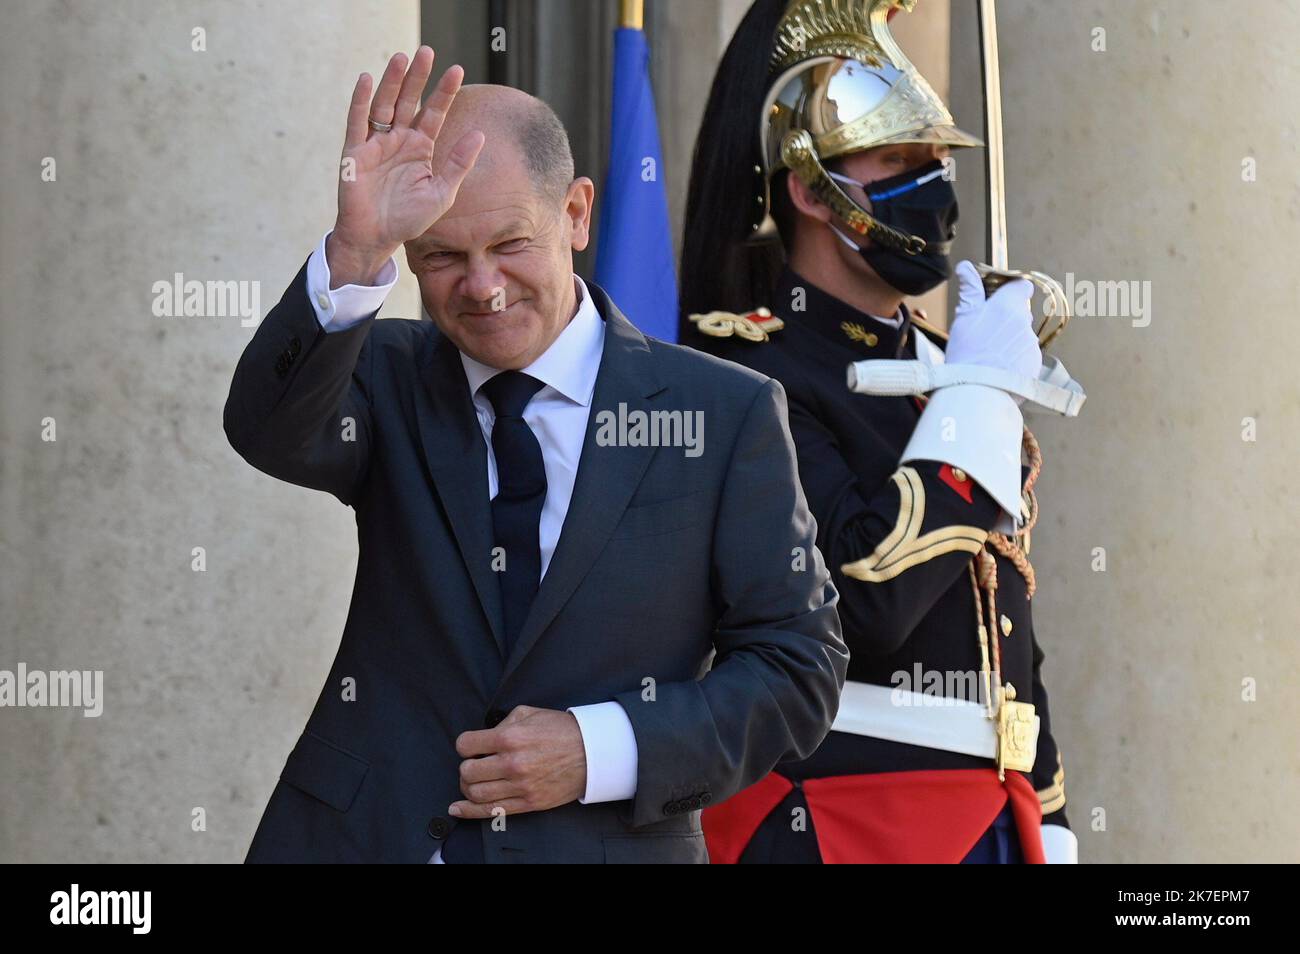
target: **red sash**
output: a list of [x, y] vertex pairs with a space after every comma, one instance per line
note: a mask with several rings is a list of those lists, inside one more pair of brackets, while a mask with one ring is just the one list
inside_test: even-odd
[[[1025, 862], [1045, 864], [1041, 838], [1041, 804], [1030, 782], [1020, 772], [1007, 772], [1005, 783], [999, 782], [996, 771], [992, 768], [891, 772], [808, 779], [802, 785], [824, 863], [960, 863], [1010, 800]], [[792, 782], [774, 772], [717, 806], [704, 809], [702, 822], [711, 863], [736, 863], [760, 824], [793, 788]]]

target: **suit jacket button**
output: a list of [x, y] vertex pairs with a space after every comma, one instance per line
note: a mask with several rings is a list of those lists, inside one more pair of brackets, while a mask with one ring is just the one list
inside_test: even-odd
[[700, 801], [702, 806], [707, 806], [711, 801], [712, 796], [710, 792], [707, 791], [700, 794]]
[[664, 805], [664, 813], [667, 815], [672, 815], [679, 814], [682, 809], [680, 800], [675, 800], [669, 802]]
[[281, 353], [278, 357], [274, 367], [275, 371], [282, 377], [288, 370], [288, 361], [285, 355]]
[[494, 708], [488, 711], [484, 720], [486, 728], [494, 728], [505, 719], [507, 714], [503, 710]]
[[687, 808], [692, 811], [700, 809], [702, 804], [699, 795], [692, 795], [687, 801]]
[[301, 350], [301, 344], [300, 339], [296, 336], [295, 336], [289, 340], [289, 353], [293, 356], [297, 356]]
[[451, 829], [451, 825], [448, 819], [442, 816], [436, 816], [429, 822], [428, 829], [428, 834], [436, 840], [442, 840], [447, 837]]

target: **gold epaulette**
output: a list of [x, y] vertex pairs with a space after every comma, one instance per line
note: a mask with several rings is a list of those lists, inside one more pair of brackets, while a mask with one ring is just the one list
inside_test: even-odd
[[769, 340], [770, 333], [777, 331], [784, 327], [783, 320], [773, 315], [768, 308], [759, 308], [754, 311], [743, 315], [724, 311], [716, 311], [703, 314], [693, 314], [688, 317], [702, 334], [722, 338], [734, 336], [753, 342], [763, 342]]
[[919, 328], [937, 338], [944, 341], [948, 340], [949, 335], [946, 331], [933, 324], [928, 321], [925, 311], [918, 308], [908, 308], [909, 320]]

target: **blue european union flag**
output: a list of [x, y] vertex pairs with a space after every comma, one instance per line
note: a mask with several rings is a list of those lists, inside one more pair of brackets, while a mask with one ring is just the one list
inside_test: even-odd
[[649, 70], [649, 50], [642, 30], [620, 27], [615, 33], [610, 160], [599, 215], [600, 220], [595, 278], [618, 306], [643, 333], [669, 341], [676, 341], [678, 304], [677, 285], [667, 201], [662, 179], [662, 157]]

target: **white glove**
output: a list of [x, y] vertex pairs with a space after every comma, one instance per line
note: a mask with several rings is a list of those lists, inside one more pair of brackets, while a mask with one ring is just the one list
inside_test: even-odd
[[[969, 261], [962, 261], [955, 267], [959, 285], [959, 299], [945, 354], [945, 363], [979, 365], [1000, 369], [1032, 380], [1038, 378], [1042, 365], [1042, 354], [1033, 327], [1033, 318], [1030, 306], [1034, 285], [1025, 279], [1017, 279], [1006, 283], [987, 299], [977, 271]], [[1018, 395], [1012, 395], [1019, 406], [1025, 399]]]
[[1076, 835], [1069, 829], [1059, 825], [1051, 824], [1044, 824], [1040, 826], [1045, 859], [1048, 864], [1078, 864], [1078, 840]]

